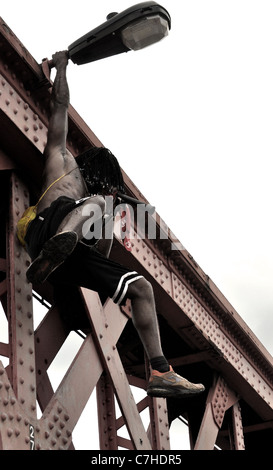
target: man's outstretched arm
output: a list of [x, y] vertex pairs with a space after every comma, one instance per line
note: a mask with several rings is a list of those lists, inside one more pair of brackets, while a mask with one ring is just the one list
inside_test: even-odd
[[68, 127], [68, 119], [67, 115], [69, 103], [69, 89], [67, 81], [66, 72], [68, 61], [67, 51], [55, 53], [52, 57], [54, 66], [56, 69], [56, 74], [52, 90], [50, 105], [50, 110], [51, 114], [49, 120], [48, 134], [47, 143], [44, 152], [47, 167], [46, 171], [50, 171], [50, 166], [54, 165], [55, 172], [57, 164], [63, 165], [65, 160], [58, 158], [59, 162], [56, 161], [56, 157], [64, 157], [66, 153], [66, 142]]

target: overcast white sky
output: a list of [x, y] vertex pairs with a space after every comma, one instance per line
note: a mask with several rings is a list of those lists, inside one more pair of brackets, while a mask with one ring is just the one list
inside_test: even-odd
[[[142, 51], [124, 54], [79, 67], [70, 62], [68, 73], [72, 104], [105, 146], [109, 147], [119, 160], [123, 168], [201, 267], [206, 272], [269, 351], [273, 353], [272, 327], [273, 321], [272, 178], [273, 130], [273, 2], [268, 0], [164, 0], [160, 3], [168, 10], [172, 18], [172, 28], [167, 39]], [[58, 50], [66, 49], [76, 39], [103, 22], [109, 12], [122, 10], [136, 3], [128, 0], [90, 0], [64, 1], [48, 0], [43, 4], [30, 0], [23, 1], [2, 2], [0, 14], [20, 40], [39, 63]]]

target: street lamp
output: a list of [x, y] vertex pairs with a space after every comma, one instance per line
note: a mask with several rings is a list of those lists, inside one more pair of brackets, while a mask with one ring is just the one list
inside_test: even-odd
[[171, 19], [167, 10], [153, 1], [139, 3], [129, 8], [120, 13], [112, 13], [107, 16], [107, 21], [94, 29], [71, 44], [68, 48], [69, 58], [76, 64], [80, 65], [132, 50], [138, 50], [155, 43], [167, 36], [171, 26]]

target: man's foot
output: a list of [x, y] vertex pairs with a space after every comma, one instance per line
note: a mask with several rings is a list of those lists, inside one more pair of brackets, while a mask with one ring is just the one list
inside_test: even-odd
[[54, 236], [45, 243], [39, 255], [32, 263], [29, 267], [26, 273], [27, 279], [32, 283], [38, 284], [43, 283], [52, 272], [64, 262], [66, 258], [70, 255], [76, 246], [78, 239], [76, 232], [70, 231], [62, 232]]
[[174, 372], [171, 366], [168, 372], [163, 373], [153, 370], [149, 382], [147, 390], [147, 395], [154, 397], [161, 397], [165, 398], [170, 397], [180, 398], [189, 397], [196, 395], [204, 391], [205, 387], [201, 384], [194, 384]]

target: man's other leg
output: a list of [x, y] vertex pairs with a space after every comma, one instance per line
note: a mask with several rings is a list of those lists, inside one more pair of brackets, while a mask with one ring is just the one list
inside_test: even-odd
[[172, 368], [168, 363], [164, 356], [162, 349], [153, 291], [151, 284], [143, 278], [131, 283], [128, 289], [128, 297], [130, 298], [132, 307], [132, 317], [133, 323], [138, 333], [151, 365], [152, 371], [147, 391], [148, 395], [159, 397], [184, 397], [196, 395], [206, 390], [202, 384], [194, 384], [174, 372]]
[[39, 284], [44, 282], [52, 272], [62, 264], [73, 251], [79, 241], [90, 233], [90, 227], [94, 225], [94, 236], [99, 238], [102, 228], [102, 222], [105, 209], [105, 202], [103, 196], [96, 196], [81, 203], [65, 216], [58, 228], [56, 234], [45, 243], [40, 253], [27, 270], [27, 277], [30, 282]]
[[163, 356], [162, 348], [156, 311], [153, 290], [151, 285], [144, 277], [136, 281], [131, 283], [128, 288], [128, 297], [131, 301], [132, 311], [132, 321], [139, 335], [149, 360], [156, 357]]

